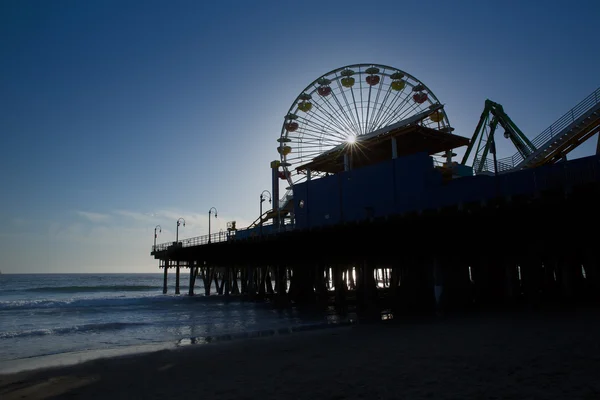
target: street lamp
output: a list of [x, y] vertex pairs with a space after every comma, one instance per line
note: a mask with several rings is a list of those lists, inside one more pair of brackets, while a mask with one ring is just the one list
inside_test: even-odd
[[262, 214], [263, 216], [262, 208], [262, 204], [265, 200], [264, 194], [266, 193], [270, 196], [268, 198], [270, 205], [272, 202], [272, 197], [271, 193], [267, 190], [263, 190], [263, 191], [260, 195], [260, 216], [259, 214], [260, 222], [260, 234], [262, 237], [262, 231], [263, 221]]
[[157, 234], [157, 228], [159, 233], [162, 232], [160, 225], [157, 225], [154, 229], [154, 249], [156, 252], [156, 240], [158, 235]]
[[209, 234], [208, 243], [211, 243], [211, 215], [213, 208], [215, 212], [214, 217], [217, 218], [217, 210], [215, 207], [211, 207], [211, 209], [209, 209]]
[[181, 223], [185, 228], [185, 220], [183, 218], [179, 218], [177, 221], [176, 239], [176, 241], [177, 245], [178, 243], [178, 230]]

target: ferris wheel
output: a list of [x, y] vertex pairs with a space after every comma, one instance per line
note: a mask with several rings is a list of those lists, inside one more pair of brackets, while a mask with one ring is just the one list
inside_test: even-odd
[[[277, 149], [280, 154], [282, 170], [281, 177], [288, 180], [290, 190], [296, 184], [306, 180], [307, 174], [302, 166], [309, 163], [316, 157], [344, 143], [355, 143], [362, 136], [423, 113], [427, 116], [418, 123], [425, 126], [447, 132], [451, 130], [447, 116], [443, 108], [434, 106], [441, 104], [428, 87], [415, 77], [397, 68], [376, 64], [354, 64], [335, 69], [323, 75], [308, 85], [296, 98], [285, 116]], [[317, 177], [323, 173], [311, 170], [311, 177]], [[430, 115], [426, 110], [432, 110]]]

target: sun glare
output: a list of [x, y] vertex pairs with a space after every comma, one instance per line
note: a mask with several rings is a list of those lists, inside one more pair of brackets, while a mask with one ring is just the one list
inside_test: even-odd
[[356, 136], [352, 135], [351, 135], [347, 137], [346, 141], [348, 144], [352, 144], [356, 143]]

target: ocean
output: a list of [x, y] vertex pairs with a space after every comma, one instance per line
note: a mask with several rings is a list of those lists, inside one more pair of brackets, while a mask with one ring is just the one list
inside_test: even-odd
[[40, 367], [69, 364], [100, 357], [173, 348], [218, 340], [284, 333], [352, 322], [330, 311], [301, 311], [294, 308], [276, 309], [267, 302], [245, 301], [235, 297], [203, 296], [202, 280], [197, 280], [195, 290], [198, 294], [192, 297], [187, 295], [188, 274], [181, 273], [181, 295], [175, 295], [174, 279], [170, 276], [168, 294], [162, 294], [162, 273], [142, 274], [0, 274], [0, 374]]

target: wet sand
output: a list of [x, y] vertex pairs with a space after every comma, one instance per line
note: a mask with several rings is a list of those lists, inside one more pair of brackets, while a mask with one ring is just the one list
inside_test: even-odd
[[73, 399], [279, 399], [420, 399], [424, 398], [477, 399], [600, 399], [600, 311], [587, 309], [576, 311], [493, 313], [406, 319], [275, 336], [191, 346], [145, 354], [102, 359], [71, 366], [35, 370], [0, 376], [0, 396], [3, 400], [68, 398]]

